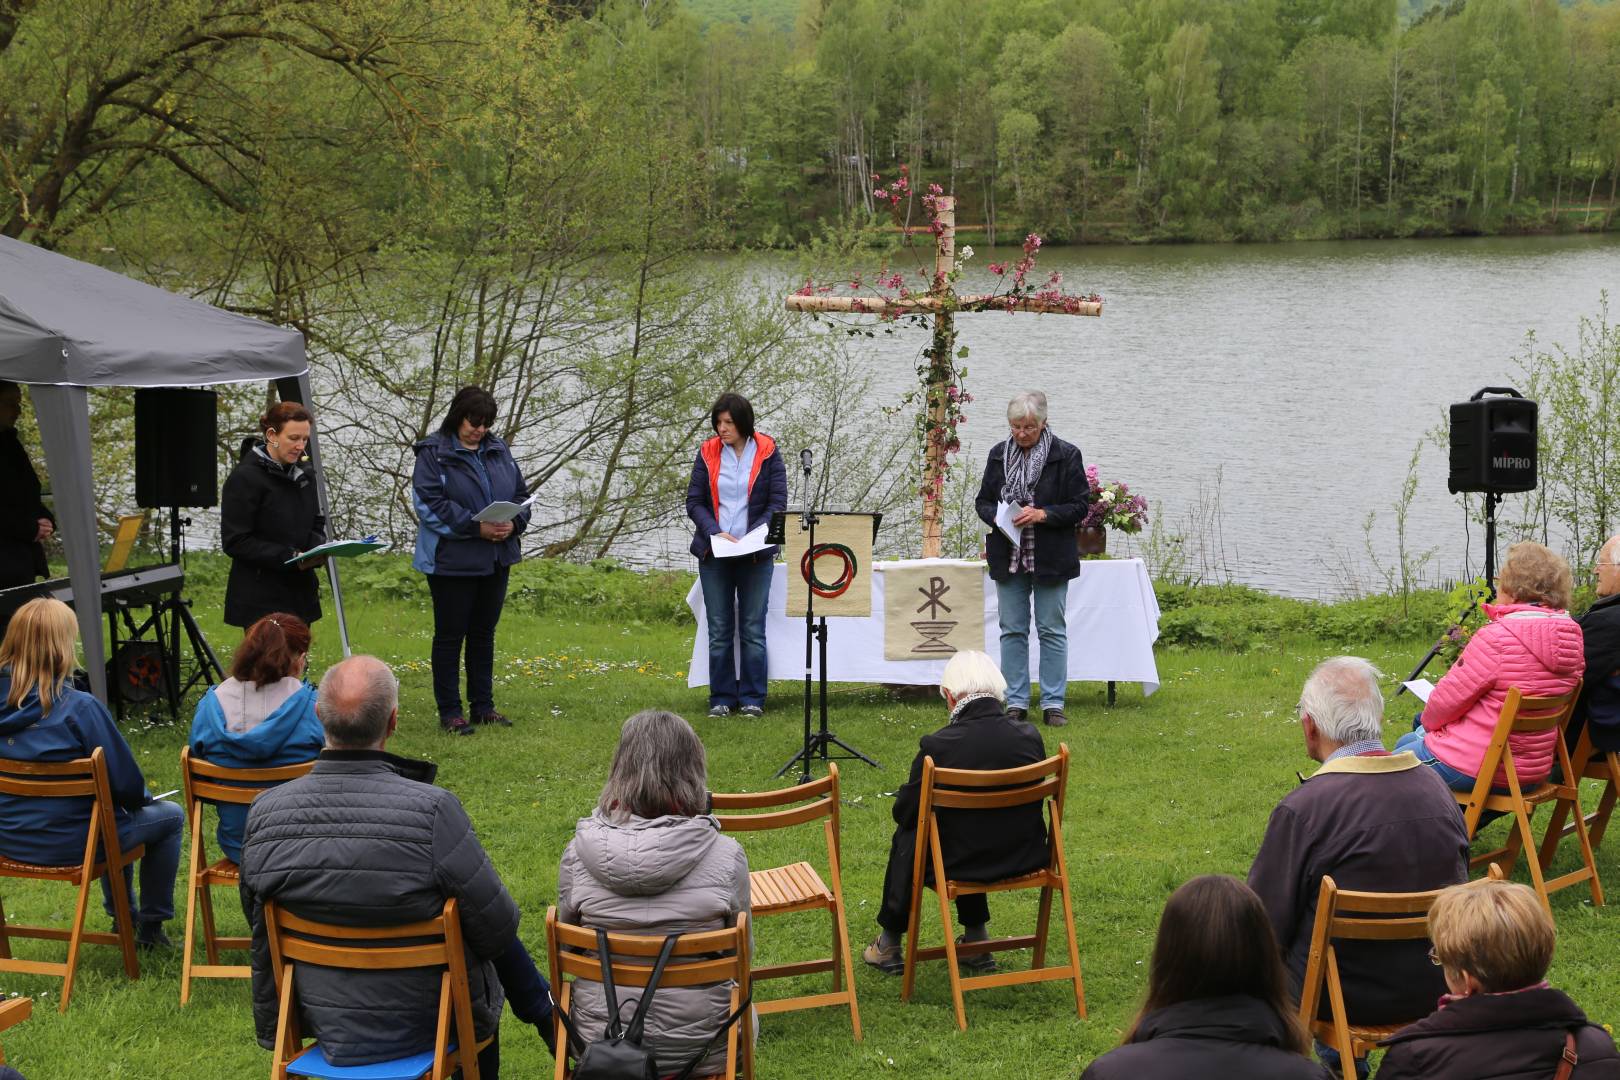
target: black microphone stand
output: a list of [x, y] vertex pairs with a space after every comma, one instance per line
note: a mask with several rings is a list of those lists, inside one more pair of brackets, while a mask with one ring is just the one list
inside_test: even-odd
[[[1486, 529], [1485, 552], [1485, 580], [1488, 591], [1487, 599], [1495, 599], [1496, 506], [1502, 499], [1502, 495], [1496, 492], [1486, 492], [1485, 497], [1485, 521]], [[1417, 679], [1438, 654], [1445, 640], [1444, 634], [1418, 663], [1392, 696], [1397, 697], [1408, 690], [1405, 683]], [[1461, 626], [1478, 611], [1478, 605], [1472, 603], [1457, 616], [1452, 625], [1453, 629]]]

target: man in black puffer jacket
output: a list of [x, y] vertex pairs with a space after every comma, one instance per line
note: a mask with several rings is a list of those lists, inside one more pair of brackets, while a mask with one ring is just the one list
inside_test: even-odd
[[[480, 844], [457, 797], [431, 784], [435, 766], [394, 757], [383, 750], [397, 723], [397, 683], [388, 667], [375, 657], [355, 656], [329, 669], [321, 683], [317, 707], [328, 745], [308, 775], [265, 792], [253, 802], [247, 821], [241, 864], [243, 902], [251, 920], [255, 1026], [261, 1046], [273, 1047], [278, 1009], [262, 912], [264, 902], [274, 900], [299, 916], [348, 926], [394, 925], [436, 917], [449, 897], [458, 899], [476, 1032], [480, 1041], [496, 1035], [505, 993], [518, 1017], [550, 1035], [550, 992], [518, 938], [519, 911]], [[359, 1066], [432, 1049], [441, 975], [433, 969], [362, 972], [304, 966], [297, 982], [306, 1028], [334, 1064]], [[499, 1059], [498, 1041], [478, 1057], [482, 1075], [496, 1077]]]

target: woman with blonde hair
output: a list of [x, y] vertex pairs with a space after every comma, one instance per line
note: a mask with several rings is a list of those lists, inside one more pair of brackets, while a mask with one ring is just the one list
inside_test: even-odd
[[1620, 1057], [1610, 1034], [1590, 1022], [1574, 1001], [1545, 981], [1556, 941], [1556, 926], [1534, 891], [1523, 885], [1504, 881], [1480, 880], [1446, 889], [1437, 896], [1428, 916], [1433, 962], [1443, 970], [1448, 989], [1435, 1012], [1384, 1041], [1388, 1048], [1378, 1072], [1379, 1080], [1472, 1080], [1486, 1076], [1503, 1080], [1613, 1080], [1620, 1077]]
[[[1499, 575], [1497, 604], [1481, 604], [1486, 621], [1471, 637], [1458, 660], [1437, 683], [1412, 731], [1396, 741], [1395, 752], [1411, 751], [1455, 790], [1472, 791], [1510, 688], [1517, 688], [1524, 696], [1555, 696], [1573, 690], [1585, 671], [1583, 631], [1567, 612], [1573, 585], [1568, 562], [1538, 542], [1524, 541], [1511, 546]], [[1540, 784], [1554, 764], [1556, 730], [1512, 736], [1510, 746], [1521, 785]], [[1506, 789], [1505, 771], [1499, 770], [1492, 784]]]
[[[147, 947], [170, 945], [161, 925], [173, 917], [173, 889], [180, 857], [183, 810], [176, 804], [152, 800], [132, 751], [101, 701], [67, 684], [74, 667], [78, 627], [73, 611], [56, 599], [40, 598], [23, 605], [14, 616], [0, 645], [0, 756], [15, 761], [65, 761], [89, 757], [98, 746], [104, 753], [120, 845], [125, 850], [144, 844], [147, 852], [140, 862], [140, 894], [136, 900], [133, 868], [126, 866], [124, 887], [128, 890], [139, 943]], [[70, 865], [83, 859], [91, 806], [89, 798], [42, 800], [0, 794], [0, 856], [35, 864]], [[110, 917], [114, 911], [110, 881], [102, 877], [104, 904]]]

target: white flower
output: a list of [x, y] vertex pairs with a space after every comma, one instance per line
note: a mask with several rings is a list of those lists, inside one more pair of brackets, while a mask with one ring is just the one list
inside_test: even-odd
[[973, 257], [974, 251], [971, 246], [964, 246], [961, 250], [961, 261], [965, 262]]
[[1108, 504], [1112, 504], [1116, 497], [1114, 492], [1109, 489], [1104, 489], [1099, 495], [1099, 500]]

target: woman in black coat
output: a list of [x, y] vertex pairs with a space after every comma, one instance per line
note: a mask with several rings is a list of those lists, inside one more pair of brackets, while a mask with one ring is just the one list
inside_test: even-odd
[[1332, 1073], [1309, 1057], [1309, 1039], [1290, 1000], [1288, 981], [1271, 924], [1260, 898], [1240, 880], [1219, 874], [1193, 878], [1174, 892], [1165, 906], [1151, 960], [1147, 997], [1122, 1046], [1098, 1058], [1082, 1073], [1082, 1080], [1184, 1080], [1189, 1077], [1240, 1077], [1246, 1080], [1331, 1080]]
[[305, 455], [311, 432], [311, 414], [300, 403], [282, 402], [272, 407], [259, 421], [263, 439], [251, 440], [224, 485], [221, 502], [221, 542], [232, 563], [226, 591], [224, 621], [244, 630], [266, 614], [285, 611], [313, 624], [321, 615], [316, 572], [319, 560], [288, 565], [288, 561], [326, 541], [325, 522], [320, 510], [314, 475]]

